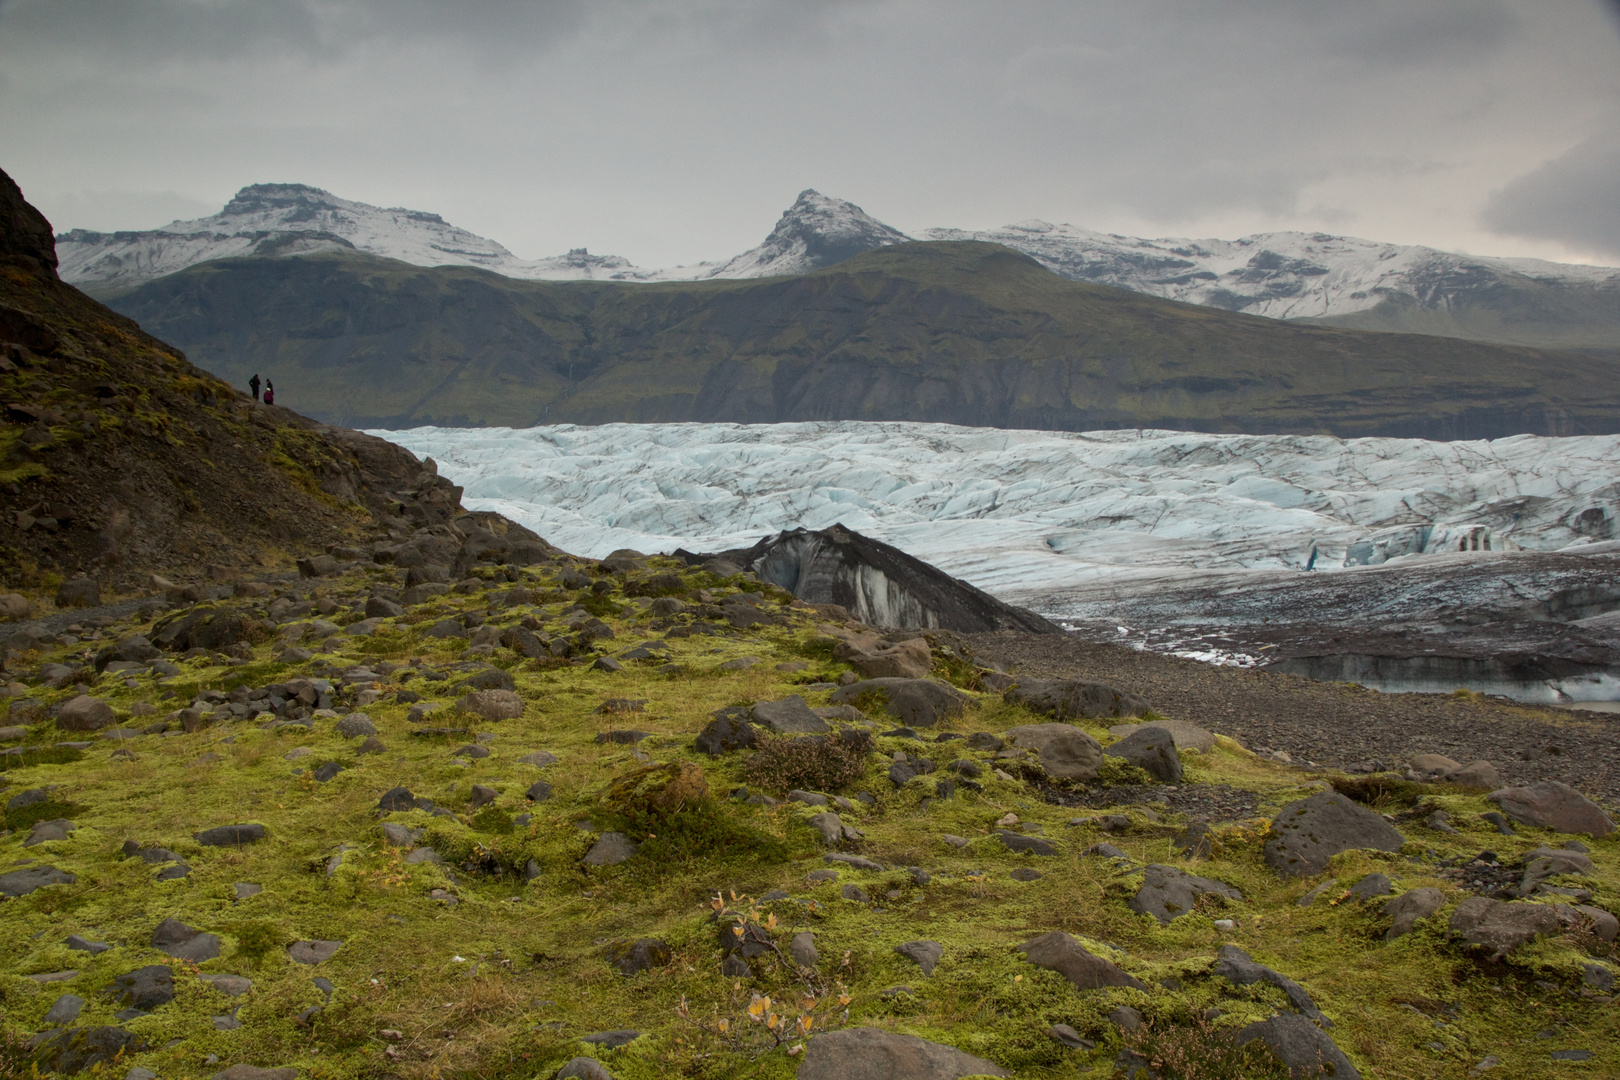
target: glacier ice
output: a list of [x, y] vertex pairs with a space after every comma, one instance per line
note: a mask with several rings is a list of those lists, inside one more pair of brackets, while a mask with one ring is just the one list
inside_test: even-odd
[[824, 422], [777, 424], [622, 424], [469, 429], [429, 428], [376, 432], [438, 462], [442, 473], [465, 488], [465, 505], [502, 512], [572, 553], [600, 557], [617, 548], [717, 550], [747, 546], [777, 530], [843, 525], [893, 545], [1010, 602], [1059, 618], [1110, 592], [1140, 594], [1192, 574], [1299, 571], [1334, 573], [1443, 553], [1470, 559], [1518, 549], [1546, 551], [1613, 538], [1620, 509], [1620, 436], [1528, 437], [1446, 443], [1407, 439], [1224, 435], [1147, 430], [1070, 433], [973, 428], [927, 423]]

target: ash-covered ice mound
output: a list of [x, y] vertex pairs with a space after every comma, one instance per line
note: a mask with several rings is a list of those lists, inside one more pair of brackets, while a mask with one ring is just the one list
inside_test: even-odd
[[1012, 629], [1041, 633], [1059, 633], [1059, 628], [1033, 612], [1008, 604], [892, 546], [836, 525], [824, 530], [793, 529], [764, 538], [750, 548], [700, 555], [682, 550], [675, 553], [693, 565], [720, 558], [788, 590], [806, 602], [839, 604], [863, 622], [874, 626], [941, 629], [966, 632]]

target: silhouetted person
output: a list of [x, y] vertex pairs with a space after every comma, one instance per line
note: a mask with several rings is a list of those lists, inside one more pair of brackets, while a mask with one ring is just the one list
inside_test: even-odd
[[269, 405], [274, 404], [274, 393], [273, 382], [266, 380], [264, 389], [263, 398], [264, 404]]
[[261, 381], [256, 372], [250, 379], [248, 384], [253, 397], [255, 401], [260, 400], [260, 395]]

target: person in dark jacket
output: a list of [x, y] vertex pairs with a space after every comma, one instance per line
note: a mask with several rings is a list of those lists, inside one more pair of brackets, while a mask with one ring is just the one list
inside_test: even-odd
[[270, 405], [274, 404], [274, 393], [273, 382], [266, 380], [263, 396], [263, 404]]
[[253, 397], [256, 402], [260, 399], [260, 393], [261, 381], [256, 372], [250, 379], [248, 384]]

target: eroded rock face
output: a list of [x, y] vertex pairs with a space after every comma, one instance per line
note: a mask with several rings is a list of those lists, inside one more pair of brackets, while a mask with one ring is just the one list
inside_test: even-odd
[[1487, 796], [1488, 800], [1497, 803], [1506, 815], [1522, 823], [1568, 833], [1586, 833], [1598, 837], [1606, 836], [1615, 831], [1615, 824], [1603, 810], [1573, 788], [1556, 781], [1542, 781], [1528, 786], [1495, 790]]
[[797, 1080], [952, 1080], [972, 1076], [1006, 1077], [1013, 1074], [994, 1063], [948, 1046], [909, 1036], [867, 1027], [823, 1032], [809, 1042], [803, 1063], [796, 1073]]
[[1057, 972], [1069, 980], [1077, 990], [1090, 990], [1113, 986], [1128, 986], [1147, 991], [1146, 986], [1111, 962], [1090, 952], [1073, 937], [1059, 930], [1038, 936], [1016, 947], [1035, 966]]
[[1096, 777], [1102, 761], [1102, 748], [1094, 738], [1080, 728], [1064, 723], [1016, 726], [1004, 732], [1005, 739], [1014, 746], [1035, 751], [1042, 767], [1052, 779], [1088, 782]]
[[1336, 792], [1326, 791], [1289, 804], [1278, 813], [1265, 843], [1265, 861], [1276, 871], [1286, 876], [1303, 876], [1322, 872], [1333, 856], [1343, 851], [1360, 848], [1398, 852], [1405, 838], [1379, 815]]
[[1489, 950], [1492, 960], [1498, 960], [1537, 937], [1555, 933], [1560, 929], [1557, 913], [1550, 905], [1521, 902], [1506, 902], [1475, 896], [1462, 901], [1450, 921], [1450, 929], [1470, 944]]
[[1190, 874], [1175, 867], [1153, 864], [1145, 868], [1143, 885], [1127, 905], [1131, 910], [1152, 915], [1164, 925], [1193, 910], [1199, 896], [1210, 894], [1237, 901], [1243, 900], [1240, 890], [1221, 882]]
[[1026, 679], [1019, 682], [1004, 693], [1004, 700], [1024, 705], [1032, 710], [1061, 720], [1094, 719], [1139, 716], [1150, 710], [1150, 704], [1139, 695], [1120, 690], [1108, 684], [1081, 680], [1044, 680]]

